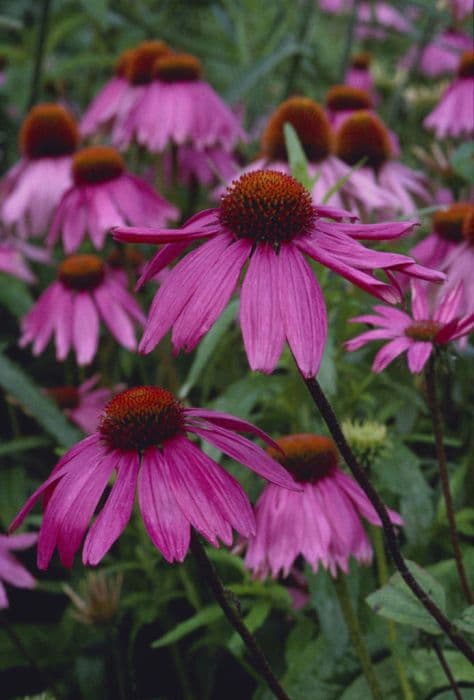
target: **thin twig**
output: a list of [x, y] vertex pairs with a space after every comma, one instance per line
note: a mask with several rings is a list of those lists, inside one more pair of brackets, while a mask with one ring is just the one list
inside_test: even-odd
[[33, 69], [31, 81], [30, 91], [27, 108], [28, 111], [37, 101], [40, 93], [40, 88], [45, 48], [46, 39], [48, 27], [49, 16], [52, 0], [42, 0], [40, 10], [39, 24], [35, 47]]
[[462, 556], [456, 524], [453, 500], [450, 487], [445, 448], [441, 412], [437, 392], [436, 358], [431, 357], [425, 371], [425, 376], [428, 404], [431, 416], [439, 470], [442, 488], [446, 509], [451, 542], [459, 578], [467, 603], [472, 606], [474, 600], [465, 569]]
[[352, 51], [354, 36], [358, 14], [359, 4], [359, 0], [354, 0], [350, 16], [348, 22], [345, 42], [340, 66], [339, 79], [341, 83], [344, 82], [345, 76]]
[[255, 663], [256, 668], [267, 683], [274, 696], [279, 700], [290, 700], [274, 674], [267, 659], [255, 638], [248, 629], [236, 607], [230, 603], [228, 594], [213, 564], [209, 559], [204, 548], [201, 543], [197, 534], [193, 532], [191, 538], [191, 549], [197, 561], [202, 574], [210, 586], [218, 603], [229, 621], [243, 640]]
[[474, 650], [458, 630], [443, 613], [427, 593], [418, 583], [409, 570], [400, 550], [397, 536], [387, 511], [378, 493], [372, 485], [365, 471], [359, 464], [344, 436], [336, 416], [319, 383], [315, 378], [306, 378], [302, 375], [304, 381], [316, 406], [320, 412], [347, 465], [375, 509], [381, 521], [385, 536], [388, 550], [399, 572], [407, 585], [454, 644], [468, 660], [474, 663]]
[[442, 650], [440, 646], [436, 640], [433, 640], [432, 646], [444, 671], [453, 692], [457, 700], [463, 700], [463, 699], [453, 675]]

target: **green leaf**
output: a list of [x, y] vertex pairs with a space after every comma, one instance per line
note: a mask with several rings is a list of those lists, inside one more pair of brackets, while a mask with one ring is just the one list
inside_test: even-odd
[[45, 395], [41, 391], [24, 371], [7, 357], [0, 353], [0, 385], [4, 390], [12, 395], [19, 401], [26, 413], [30, 415], [63, 446], [68, 447], [81, 439], [81, 433], [69, 424], [65, 417], [52, 401]]
[[465, 609], [459, 618], [454, 621], [454, 623], [457, 627], [470, 634], [474, 636], [474, 604]]
[[[433, 619], [408, 587], [398, 572], [389, 579], [388, 584], [368, 596], [366, 600], [372, 610], [383, 617], [420, 629], [432, 634], [441, 634], [442, 632], [438, 625]], [[426, 571], [415, 563], [407, 560], [407, 566], [418, 583], [428, 594], [441, 610], [445, 611], [445, 595], [443, 587]]]
[[4, 527], [6, 529], [18, 511], [28, 494], [28, 485], [25, 470], [19, 466], [10, 467], [2, 465], [0, 476], [0, 521]]
[[11, 314], [17, 318], [21, 317], [27, 313], [33, 304], [33, 299], [26, 285], [22, 281], [5, 274], [0, 274], [0, 304], [4, 306]]
[[239, 301], [236, 299], [231, 302], [224, 311], [209, 332], [200, 343], [187, 377], [179, 392], [180, 398], [185, 398], [189, 393], [199, 379], [202, 371], [212, 356], [215, 349], [237, 316], [239, 305]]
[[312, 602], [318, 614], [321, 629], [328, 645], [331, 649], [335, 658], [340, 657], [344, 654], [349, 639], [347, 629], [334, 588], [330, 575], [324, 569], [320, 568], [317, 573], [313, 573], [309, 566], [305, 566], [305, 573], [310, 591]]
[[187, 620], [180, 623], [167, 633], [152, 643], [152, 648], [161, 648], [178, 641], [201, 627], [206, 626], [216, 621], [221, 618], [223, 614], [221, 609], [217, 604], [213, 604], [204, 608]]
[[307, 189], [311, 189], [314, 184], [308, 172], [308, 161], [305, 154], [298, 136], [293, 126], [288, 121], [284, 125], [284, 135], [286, 148], [288, 156], [288, 160], [292, 176], [302, 184]]
[[451, 165], [456, 173], [470, 184], [474, 184], [474, 141], [471, 141], [464, 143], [457, 148], [452, 155], [451, 160]]
[[47, 438], [39, 436], [30, 436], [16, 439], [0, 444], [0, 457], [25, 451], [33, 450], [39, 447], [43, 447], [50, 442]]
[[[264, 623], [270, 612], [272, 607], [270, 602], [265, 600], [258, 600], [252, 607], [249, 613], [244, 617], [244, 621], [247, 627], [252, 634], [256, 632]], [[227, 644], [227, 648], [235, 655], [240, 655], [243, 648], [243, 642], [240, 636], [237, 632], [234, 632]]]

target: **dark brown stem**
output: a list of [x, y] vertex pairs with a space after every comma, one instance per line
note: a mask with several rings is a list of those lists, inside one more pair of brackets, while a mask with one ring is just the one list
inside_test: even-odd
[[227, 618], [244, 642], [252, 657], [256, 668], [265, 680], [273, 694], [279, 700], [290, 700], [274, 674], [268, 661], [258, 643], [245, 624], [237, 608], [229, 600], [229, 594], [226, 590], [213, 564], [209, 559], [204, 548], [201, 543], [197, 534], [193, 532], [191, 538], [191, 549], [197, 561], [202, 574], [210, 586], [217, 601]]
[[28, 100], [27, 111], [37, 102], [41, 91], [41, 80], [46, 42], [46, 38], [48, 30], [49, 18], [52, 0], [42, 0], [40, 7], [40, 12], [36, 42], [34, 53], [34, 61], [31, 81], [30, 92]]
[[401, 553], [396, 532], [391, 522], [387, 511], [380, 497], [368, 478], [366, 472], [359, 464], [347, 442], [334, 412], [319, 384], [315, 378], [306, 378], [302, 375], [304, 381], [316, 406], [320, 412], [347, 465], [375, 509], [381, 521], [389, 553], [406, 584], [459, 650], [469, 661], [474, 662], [474, 650], [456, 628], [442, 612], [426, 592], [418, 583], [409, 570]]
[[463, 562], [456, 524], [454, 508], [449, 479], [444, 441], [442, 420], [437, 391], [436, 359], [431, 356], [425, 371], [425, 378], [428, 404], [431, 416], [439, 470], [442, 488], [446, 509], [451, 542], [459, 578], [467, 603], [472, 606], [474, 600]]
[[462, 696], [451, 671], [441, 648], [437, 641], [433, 640], [432, 646], [444, 671], [453, 692], [457, 700], [463, 700]]

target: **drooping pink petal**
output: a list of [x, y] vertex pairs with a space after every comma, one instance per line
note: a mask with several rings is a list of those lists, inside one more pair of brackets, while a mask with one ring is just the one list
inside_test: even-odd
[[123, 531], [129, 520], [132, 512], [135, 496], [140, 460], [138, 453], [134, 451], [129, 452], [117, 451], [115, 466], [117, 477], [110, 494], [100, 513], [88, 532], [83, 549], [83, 564], [88, 565], [95, 565], [99, 563]]
[[[229, 430], [241, 432], [248, 432], [258, 437], [278, 451], [282, 451], [279, 445], [265, 432], [253, 424], [245, 420], [241, 419], [229, 414], [212, 410], [197, 408], [184, 408], [185, 418], [201, 420], [211, 424], [225, 428]], [[192, 423], [188, 427], [192, 432]]]
[[411, 372], [414, 373], [420, 373], [423, 369], [432, 352], [433, 348], [432, 342], [428, 342], [416, 341], [409, 346], [407, 353], [408, 365]]
[[278, 261], [273, 248], [269, 245], [258, 245], [252, 256], [241, 288], [240, 321], [245, 348], [251, 369], [255, 371], [261, 371], [265, 373], [271, 373], [275, 368], [282, 351], [285, 337], [279, 302], [279, 288]]
[[282, 487], [298, 491], [301, 490], [299, 486], [282, 466], [271, 458], [263, 449], [241, 436], [222, 427], [215, 425], [210, 428], [194, 427], [193, 432], [232, 458], [249, 468], [263, 478]]
[[299, 251], [292, 245], [283, 245], [279, 251], [278, 260], [278, 273], [280, 278], [279, 297], [283, 325], [288, 342], [300, 370], [305, 377], [313, 377], [318, 371], [324, 350], [327, 334], [327, 319], [324, 299], [319, 285], [314, 274]]
[[73, 321], [73, 326], [72, 330], [73, 338], [72, 342], [76, 353], [78, 365], [85, 365], [90, 363], [94, 357], [97, 351], [99, 336], [99, 317], [95, 306], [88, 292], [78, 292], [74, 298]]
[[143, 456], [142, 465], [138, 482], [138, 493], [140, 508], [146, 529], [152, 541], [169, 563], [176, 561], [183, 562], [189, 548], [190, 536], [190, 525], [177, 503], [171, 488], [169, 466], [160, 451], [154, 448], [149, 448]]
[[173, 347], [177, 350], [183, 349], [190, 352], [213, 325], [227, 304], [236, 285], [242, 268], [248, 258], [251, 248], [251, 244], [248, 240], [242, 239], [228, 246], [214, 261], [214, 265], [207, 270], [196, 286], [192, 295], [176, 320], [172, 332], [172, 339]]
[[136, 339], [133, 324], [130, 319], [124, 311], [122, 307], [110, 293], [107, 283], [104, 283], [96, 288], [93, 293], [94, 298], [104, 322], [112, 334], [119, 343], [128, 350], [133, 351], [136, 347]]
[[374, 359], [372, 368], [374, 372], [378, 373], [382, 371], [397, 357], [402, 353], [409, 348], [413, 341], [407, 337], [397, 337], [379, 350]]

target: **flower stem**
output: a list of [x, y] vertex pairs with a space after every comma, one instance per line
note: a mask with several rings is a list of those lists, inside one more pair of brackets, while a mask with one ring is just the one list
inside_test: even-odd
[[451, 670], [448, 664], [441, 648], [437, 641], [433, 639], [432, 645], [435, 652], [448, 680], [455, 697], [458, 700], [463, 700], [461, 694]]
[[459, 578], [467, 603], [472, 606], [474, 599], [464, 566], [456, 524], [453, 501], [449, 481], [446, 454], [445, 450], [441, 412], [438, 399], [437, 384], [436, 359], [431, 357], [425, 371], [425, 376], [428, 404], [431, 416], [439, 470], [446, 510], [451, 541]]
[[39, 96], [44, 55], [45, 46], [48, 27], [49, 16], [52, 0], [42, 0], [40, 8], [40, 14], [38, 26], [38, 31], [36, 39], [33, 70], [32, 75], [27, 110], [29, 110], [37, 101]]
[[242, 619], [239, 610], [232, 604], [222, 581], [199, 539], [198, 535], [193, 531], [191, 538], [191, 549], [197, 561], [202, 574], [210, 586], [217, 601], [229, 621], [243, 640], [255, 663], [256, 668], [267, 683], [274, 696], [279, 700], [290, 700], [274, 674], [268, 661], [262, 650]]
[[351, 55], [358, 13], [359, 0], [354, 0], [346, 32], [346, 37], [340, 66], [339, 79], [341, 83], [343, 83]]
[[344, 436], [337, 418], [318, 381], [314, 378], [306, 378], [301, 375], [316, 406], [320, 412], [347, 465], [372, 504], [381, 521], [389, 553], [406, 584], [459, 650], [469, 661], [474, 662], [474, 650], [458, 630], [443, 613], [427, 593], [418, 583], [409, 570], [400, 550], [397, 536], [386, 509], [378, 493], [372, 485], [365, 471], [359, 464]]
[[363, 638], [358, 618], [355, 612], [351, 601], [345, 576], [343, 574], [337, 576], [333, 581], [339, 602], [351, 639], [355, 651], [358, 657], [368, 686], [373, 700], [383, 700], [383, 693], [373, 667], [372, 662], [367, 647]]
[[[404, 666], [397, 653], [397, 631], [396, 624], [391, 620], [387, 620], [388, 635], [390, 648], [397, 673], [404, 700], [416, 700], [412, 689]], [[377, 566], [379, 583], [383, 587], [388, 581], [388, 569], [381, 529], [376, 526], [370, 526], [375, 553]]]

